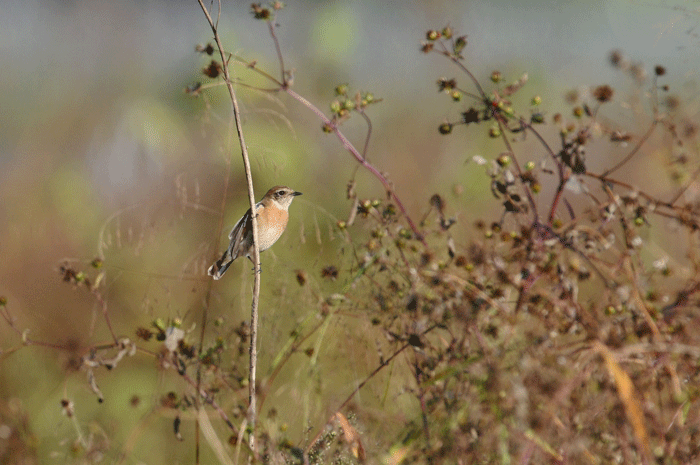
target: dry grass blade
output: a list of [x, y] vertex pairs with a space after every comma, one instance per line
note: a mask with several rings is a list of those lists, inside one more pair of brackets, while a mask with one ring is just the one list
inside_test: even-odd
[[200, 408], [198, 412], [199, 425], [204, 437], [210, 446], [221, 464], [233, 465], [233, 462], [227, 453], [227, 449], [218, 436], [211, 423], [205, 408]]
[[342, 413], [336, 412], [335, 416], [341, 427], [342, 428], [345, 442], [350, 445], [353, 455], [358, 459], [363, 462], [365, 461], [365, 451], [358, 431], [353, 427]]
[[644, 419], [644, 413], [641, 406], [633, 384], [629, 376], [622, 368], [617, 361], [614, 353], [605, 345], [598, 341], [594, 345], [595, 350], [602, 356], [609, 374], [614, 378], [620, 400], [622, 401], [626, 415], [632, 426], [639, 450], [642, 457], [643, 463], [651, 463], [651, 452], [649, 443], [649, 439]]

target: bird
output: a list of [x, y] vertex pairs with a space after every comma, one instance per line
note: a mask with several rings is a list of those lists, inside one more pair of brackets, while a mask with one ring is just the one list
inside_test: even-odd
[[[258, 246], [260, 252], [267, 250], [278, 240], [286, 228], [289, 216], [288, 210], [294, 198], [303, 194], [285, 186], [275, 186], [268, 190], [262, 200], [255, 205], [258, 233]], [[223, 254], [208, 270], [208, 275], [219, 281], [233, 261], [242, 256], [247, 256], [253, 263], [253, 256], [254, 252], [251, 208], [237, 221], [229, 235], [230, 244]]]

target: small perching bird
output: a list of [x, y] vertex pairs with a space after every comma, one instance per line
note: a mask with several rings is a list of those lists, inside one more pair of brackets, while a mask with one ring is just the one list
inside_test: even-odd
[[[275, 186], [267, 191], [262, 200], [255, 205], [258, 233], [258, 245], [260, 252], [267, 250], [279, 239], [286, 227], [289, 216], [288, 210], [295, 196], [303, 194], [285, 186]], [[220, 279], [234, 260], [241, 256], [247, 256], [252, 262], [254, 252], [251, 210], [249, 209], [235, 225], [229, 235], [230, 244], [220, 259], [215, 262], [208, 270], [208, 274], [216, 280]]]

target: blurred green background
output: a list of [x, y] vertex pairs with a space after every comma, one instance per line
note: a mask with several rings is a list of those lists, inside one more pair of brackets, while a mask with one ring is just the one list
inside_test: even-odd
[[[96, 256], [105, 256], [104, 293], [116, 334], [134, 338], [134, 329], [158, 318], [182, 318], [185, 328], [199, 327], [206, 279], [204, 273], [214, 255], [224, 247], [227, 231], [248, 206], [240, 155], [235, 147], [222, 233], [217, 237], [227, 145], [228, 102], [223, 88], [209, 89], [196, 99], [183, 90], [195, 81], [210, 82], [200, 73], [209, 60], [193, 50], [210, 39], [210, 31], [196, 1], [31, 1], [3, 2], [0, 27], [0, 177], [0, 292], [17, 327], [35, 339], [73, 350], [33, 347], [7, 352], [21, 344], [19, 336], [0, 320], [0, 395], [4, 419], [25, 413], [41, 457], [63, 457], [76, 432], [58, 405], [61, 398], [74, 399], [80, 426], [94, 436], [126, 445], [134, 432], [149, 431], [133, 456], [153, 461], [155, 449], [169, 462], [192, 453], [191, 442], [177, 443], [170, 434], [172, 417], [149, 417], [162, 393], [185, 388], [173, 374], [157, 370], [154, 358], [140, 355], [122, 362], [123, 373], [99, 371], [98, 380], [107, 400], [99, 406], [82, 373], [69, 369], [83, 348], [110, 340], [95, 297], [62, 281], [59, 268], [63, 262], [96, 276], [88, 264]], [[369, 109], [374, 129], [368, 156], [392, 181], [413, 217], [420, 220], [433, 193], [443, 194], [462, 225], [496, 210], [483, 168], [468, 162], [477, 154], [492, 159], [503, 149], [474, 128], [443, 138], [436, 129], [445, 119], [455, 120], [467, 104], [455, 104], [436, 92], [436, 80], [442, 76], [468, 81], [439, 56], [421, 54], [418, 47], [428, 29], [450, 25], [460, 34], [468, 34], [467, 66], [484, 83], [493, 70], [500, 70], [510, 83], [527, 71], [530, 80], [521, 98], [541, 94], [546, 115], [566, 110], [564, 93], [582, 86], [609, 83], [622, 95], [635, 84], [608, 65], [608, 53], [615, 48], [649, 67], [659, 63], [669, 69], [665, 81], [697, 110], [698, 4], [685, 1], [502, 1], [290, 2], [280, 15], [277, 32], [287, 67], [294, 70], [294, 89], [326, 111], [336, 85], [347, 81], [353, 90], [371, 91], [384, 102]], [[283, 95], [264, 94], [238, 88], [258, 198], [273, 184], [288, 184], [305, 195], [294, 202], [289, 229], [277, 245], [263, 256], [263, 294], [261, 325], [261, 374], [285, 344], [290, 329], [316, 309], [315, 290], [326, 293], [342, 287], [343, 274], [336, 284], [322, 281], [318, 270], [352, 251], [333, 228], [337, 220], [346, 218], [351, 205], [344, 194], [357, 166], [333, 136], [323, 135], [319, 121], [301, 105]], [[338, 325], [330, 330], [343, 344], [323, 352], [344, 374], [329, 396], [312, 400], [294, 390], [313, 389], [302, 370], [292, 366], [278, 378], [268, 402], [291, 417], [283, 420], [300, 430], [291, 437], [302, 440], [302, 427], [319, 425], [352, 389], [342, 383], [362, 379], [377, 363], [354, 351], [353, 344], [373, 344]], [[253, 20], [247, 2], [225, 2], [220, 25], [226, 48], [278, 75], [274, 48], [264, 23]], [[236, 263], [224, 280], [215, 284], [210, 319], [222, 316], [231, 328], [247, 318], [252, 277], [247, 263]], [[649, 116], [631, 114], [618, 100], [608, 110], [632, 132], [644, 127]], [[361, 170], [356, 177], [360, 198], [382, 198], [381, 185]], [[342, 129], [361, 148], [367, 127], [356, 117]], [[298, 269], [308, 272], [312, 291], [299, 289], [294, 276]], [[360, 395], [368, 408], [375, 405], [372, 385]], [[235, 72], [244, 79], [252, 78], [238, 67]], [[636, 182], [648, 182], [642, 169]], [[192, 422], [183, 427], [191, 439]], [[300, 381], [290, 388], [285, 377]]]

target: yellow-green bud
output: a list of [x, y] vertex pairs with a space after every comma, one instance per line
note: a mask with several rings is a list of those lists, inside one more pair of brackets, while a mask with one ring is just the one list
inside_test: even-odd
[[426, 34], [426, 36], [427, 40], [432, 41], [434, 41], [440, 38], [440, 32], [439, 32], [435, 30], [429, 30]]

